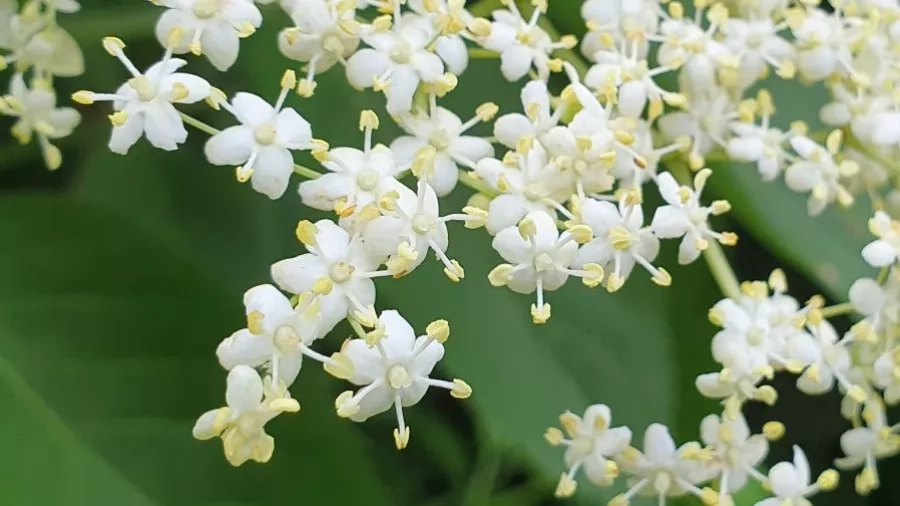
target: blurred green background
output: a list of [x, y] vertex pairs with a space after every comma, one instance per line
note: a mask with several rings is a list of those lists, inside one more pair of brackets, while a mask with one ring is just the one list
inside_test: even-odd
[[[347, 386], [308, 362], [292, 391], [304, 407], [299, 414], [281, 416], [267, 427], [278, 443], [271, 463], [230, 468], [218, 442], [193, 441], [189, 430], [199, 413], [223, 404], [225, 375], [213, 354], [218, 342], [244, 323], [241, 295], [248, 287], [268, 281], [268, 265], [302, 251], [292, 232], [298, 219], [319, 217], [301, 206], [293, 188], [277, 203], [235, 182], [232, 169], [209, 166], [201, 153], [206, 136], [196, 130], [178, 153], [159, 152], [141, 140], [125, 158], [107, 152], [108, 111], [100, 105], [84, 109], [81, 128], [60, 144], [65, 160], [60, 171], [46, 172], [36, 146], [17, 146], [5, 133], [0, 142], [0, 453], [0, 504], [14, 506], [139, 505], [553, 505], [552, 489], [563, 466], [561, 450], [548, 447], [541, 436], [563, 410], [581, 411], [598, 401], [612, 406], [614, 423], [632, 426], [636, 445], [649, 422], [666, 422], [679, 440], [696, 439], [699, 420], [718, 406], [699, 397], [692, 384], [696, 374], [714, 369], [708, 347], [715, 329], [705, 320], [708, 308], [721, 297], [703, 262], [681, 269], [675, 263], [676, 244], [666, 244], [660, 262], [674, 274], [673, 286], [663, 290], [638, 273], [615, 297], [573, 282], [549, 296], [555, 314], [547, 326], [532, 325], [528, 312], [531, 299], [489, 286], [485, 275], [498, 261], [485, 232], [452, 228], [450, 253], [466, 267], [466, 280], [452, 285], [432, 261], [406, 278], [378, 283], [378, 308], [399, 308], [418, 330], [437, 317], [451, 321], [452, 334], [439, 375], [465, 378], [476, 391], [465, 403], [436, 392], [407, 413], [413, 436], [408, 450], [396, 452], [392, 440], [393, 417], [384, 414], [362, 425], [336, 418], [332, 399]], [[866, 201], [849, 211], [807, 218], [804, 197], [791, 194], [780, 182], [762, 184], [752, 167], [723, 165], [712, 178], [712, 197], [731, 199], [735, 211], [717, 227], [738, 231], [742, 241], [729, 255], [741, 279], [763, 279], [778, 265], [787, 268], [793, 294], [802, 299], [818, 292], [842, 302], [852, 280], [870, 273], [857, 254], [868, 239]], [[160, 8], [134, 0], [84, 0], [82, 12], [60, 18], [84, 49], [87, 71], [79, 78], [56, 81], [61, 105], [76, 90], [112, 91], [127, 77], [123, 68], [100, 48], [103, 35], [118, 35], [128, 44], [127, 53], [142, 68], [162, 54], [151, 32]], [[839, 455], [838, 438], [847, 425], [838, 417], [838, 396], [811, 398], [792, 392], [791, 378], [778, 378], [781, 399], [775, 408], [749, 410], [754, 427], [774, 418], [787, 424], [787, 438], [773, 446], [772, 459], [787, 459], [791, 443], [803, 445], [817, 471]], [[278, 54], [274, 36], [289, 20], [276, 6], [267, 6], [263, 29], [242, 43], [240, 60], [228, 74], [217, 73], [202, 59], [190, 59], [190, 68], [230, 95], [244, 89], [274, 99], [282, 71], [299, 66]], [[315, 136], [338, 145], [360, 146], [357, 114], [368, 107], [384, 114], [381, 96], [352, 91], [338, 67], [320, 77], [315, 97], [287, 101], [312, 122]], [[465, 118], [487, 99], [500, 104], [501, 113], [520, 110], [517, 85], [502, 82], [496, 61], [474, 60], [445, 104]], [[814, 120], [823, 92], [780, 86], [772, 90], [784, 118]], [[884, 466], [882, 489], [867, 499], [853, 496], [850, 475], [839, 491], [816, 499], [816, 504], [849, 505], [899, 504], [900, 492]], [[551, 1], [550, 18], [562, 33], [581, 33], [580, 1]], [[570, 504], [604, 504], [614, 492], [583, 484]], [[232, 118], [199, 105], [187, 111], [217, 127], [228, 126]], [[446, 209], [460, 209], [470, 192], [463, 187], [443, 202]], [[389, 143], [400, 130], [385, 120], [376, 140]], [[321, 345], [335, 349], [350, 330], [341, 326]], [[761, 492], [750, 490], [737, 504], [752, 504]], [[0, 117], [4, 133], [12, 122]]]

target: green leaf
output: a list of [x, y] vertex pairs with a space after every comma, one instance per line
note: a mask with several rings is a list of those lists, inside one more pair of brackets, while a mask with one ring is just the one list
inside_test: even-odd
[[[0, 475], [0, 488], [9, 504], [95, 505], [100, 504], [295, 504], [301, 497], [314, 504], [389, 504], [398, 498], [366, 454], [372, 443], [353, 424], [336, 418], [331, 408], [332, 384], [325, 374], [308, 365], [301, 376], [304, 387], [296, 393], [304, 408], [301, 413], [275, 420], [270, 427], [278, 443], [271, 463], [234, 469], [225, 462], [219, 441], [197, 442], [191, 436], [192, 423], [201, 412], [224, 404], [224, 375], [212, 354], [218, 341], [242, 321], [241, 300], [195, 270], [192, 263], [136, 230], [128, 221], [90, 205], [78, 204], [59, 198], [6, 198], [0, 201], [0, 235], [5, 239], [0, 257], [0, 379], [4, 416], [0, 417], [0, 442], [8, 465]], [[342, 485], [352, 476], [352, 486]]]

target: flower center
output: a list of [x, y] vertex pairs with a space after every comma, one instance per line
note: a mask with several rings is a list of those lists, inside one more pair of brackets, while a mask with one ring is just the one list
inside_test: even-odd
[[401, 64], [405, 64], [410, 62], [412, 54], [412, 49], [408, 42], [401, 40], [392, 48], [390, 55], [391, 59], [396, 63]]
[[276, 130], [273, 124], [266, 123], [255, 128], [254, 135], [256, 142], [261, 145], [269, 145], [274, 143], [276, 139]]
[[524, 188], [523, 193], [528, 200], [537, 201], [541, 200], [544, 196], [546, 192], [543, 184], [538, 182], [534, 182], [529, 184]]
[[340, 284], [348, 281], [353, 274], [355, 270], [354, 266], [342, 261], [332, 264], [329, 268], [329, 276], [333, 282]]
[[196, 0], [193, 4], [192, 11], [197, 18], [206, 19], [213, 17], [219, 10], [218, 0]]
[[283, 354], [290, 354], [296, 351], [296, 347], [300, 342], [300, 337], [294, 328], [287, 325], [282, 325], [275, 331], [274, 342], [276, 349]]
[[431, 134], [429, 142], [438, 151], [445, 151], [449, 147], [450, 141], [450, 137], [448, 133], [442, 129], [439, 129]]
[[427, 216], [423, 214], [416, 214], [412, 219], [412, 227], [415, 232], [422, 235], [426, 234], [430, 232], [434, 226], [435, 222], [434, 218]]
[[356, 181], [358, 187], [364, 191], [373, 191], [375, 188], [380, 178], [380, 174], [372, 168], [365, 168], [357, 174]]
[[766, 336], [766, 332], [762, 328], [758, 327], [754, 327], [749, 329], [746, 335], [747, 343], [753, 346], [758, 346], [762, 345], [764, 341]]
[[386, 376], [386, 378], [391, 388], [396, 389], [406, 388], [412, 386], [412, 378], [407, 369], [403, 365], [395, 364], [388, 369]]
[[128, 81], [128, 83], [135, 91], [141, 101], [146, 102], [155, 99], [158, 94], [158, 90], [157, 89], [146, 76], [141, 75], [133, 78]]
[[629, 230], [621, 226], [617, 226], [610, 229], [608, 238], [612, 246], [616, 249], [621, 251], [629, 249], [632, 245], [634, 240], [633, 235]]
[[533, 261], [535, 270], [538, 272], [545, 272], [553, 269], [554, 260], [551, 255], [545, 252], [542, 252], [535, 256]]

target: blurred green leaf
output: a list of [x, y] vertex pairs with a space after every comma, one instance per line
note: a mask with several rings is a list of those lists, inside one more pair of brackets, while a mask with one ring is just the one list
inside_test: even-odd
[[[273, 422], [269, 430], [277, 436], [277, 450], [270, 464], [233, 469], [225, 462], [219, 441], [197, 442], [191, 436], [191, 428], [198, 413], [224, 404], [224, 377], [212, 353], [219, 339], [239, 324], [242, 312], [238, 298], [222, 291], [217, 283], [197, 272], [193, 265], [107, 211], [57, 198], [7, 198], [0, 201], [0, 232], [5, 242], [0, 254], [0, 387], [5, 414], [0, 419], [0, 441], [6, 457], [0, 471], [0, 487], [8, 504], [96, 505], [101, 504], [250, 504], [339, 503], [390, 504], [398, 498], [367, 454], [370, 445], [354, 424], [336, 418], [331, 407], [332, 385], [325, 374], [307, 366], [302, 378], [307, 387], [297, 396], [305, 408], [300, 414]], [[352, 477], [352, 486], [344, 486], [345, 477]]]

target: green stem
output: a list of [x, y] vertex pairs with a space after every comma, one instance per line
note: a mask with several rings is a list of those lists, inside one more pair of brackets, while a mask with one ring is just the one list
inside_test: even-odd
[[469, 48], [468, 52], [470, 59], [498, 59], [500, 56], [500, 54], [486, 49], [480, 48]]
[[[738, 298], [740, 295], [740, 284], [736, 275], [730, 265], [719, 243], [715, 241], [708, 241], [709, 246], [702, 252], [705, 261], [719, 288], [726, 297], [733, 298]], [[681, 160], [669, 162], [668, 167], [674, 177], [683, 184], [690, 184], [691, 180], [690, 174], [688, 168]]]
[[[201, 131], [210, 135], [216, 135], [221, 131], [210, 125], [183, 112], [179, 111], [181, 117], [185, 123]], [[319, 172], [298, 164], [294, 164], [294, 172], [309, 179], [315, 179], [321, 176]]]
[[826, 307], [821, 310], [822, 314], [825, 318], [829, 318], [837, 316], [846, 315], [854, 312], [855, 310], [852, 304], [847, 302]]
[[352, 318], [347, 318], [347, 320], [359, 338], [365, 340], [367, 336], [367, 332], [363, 328], [361, 324]]

